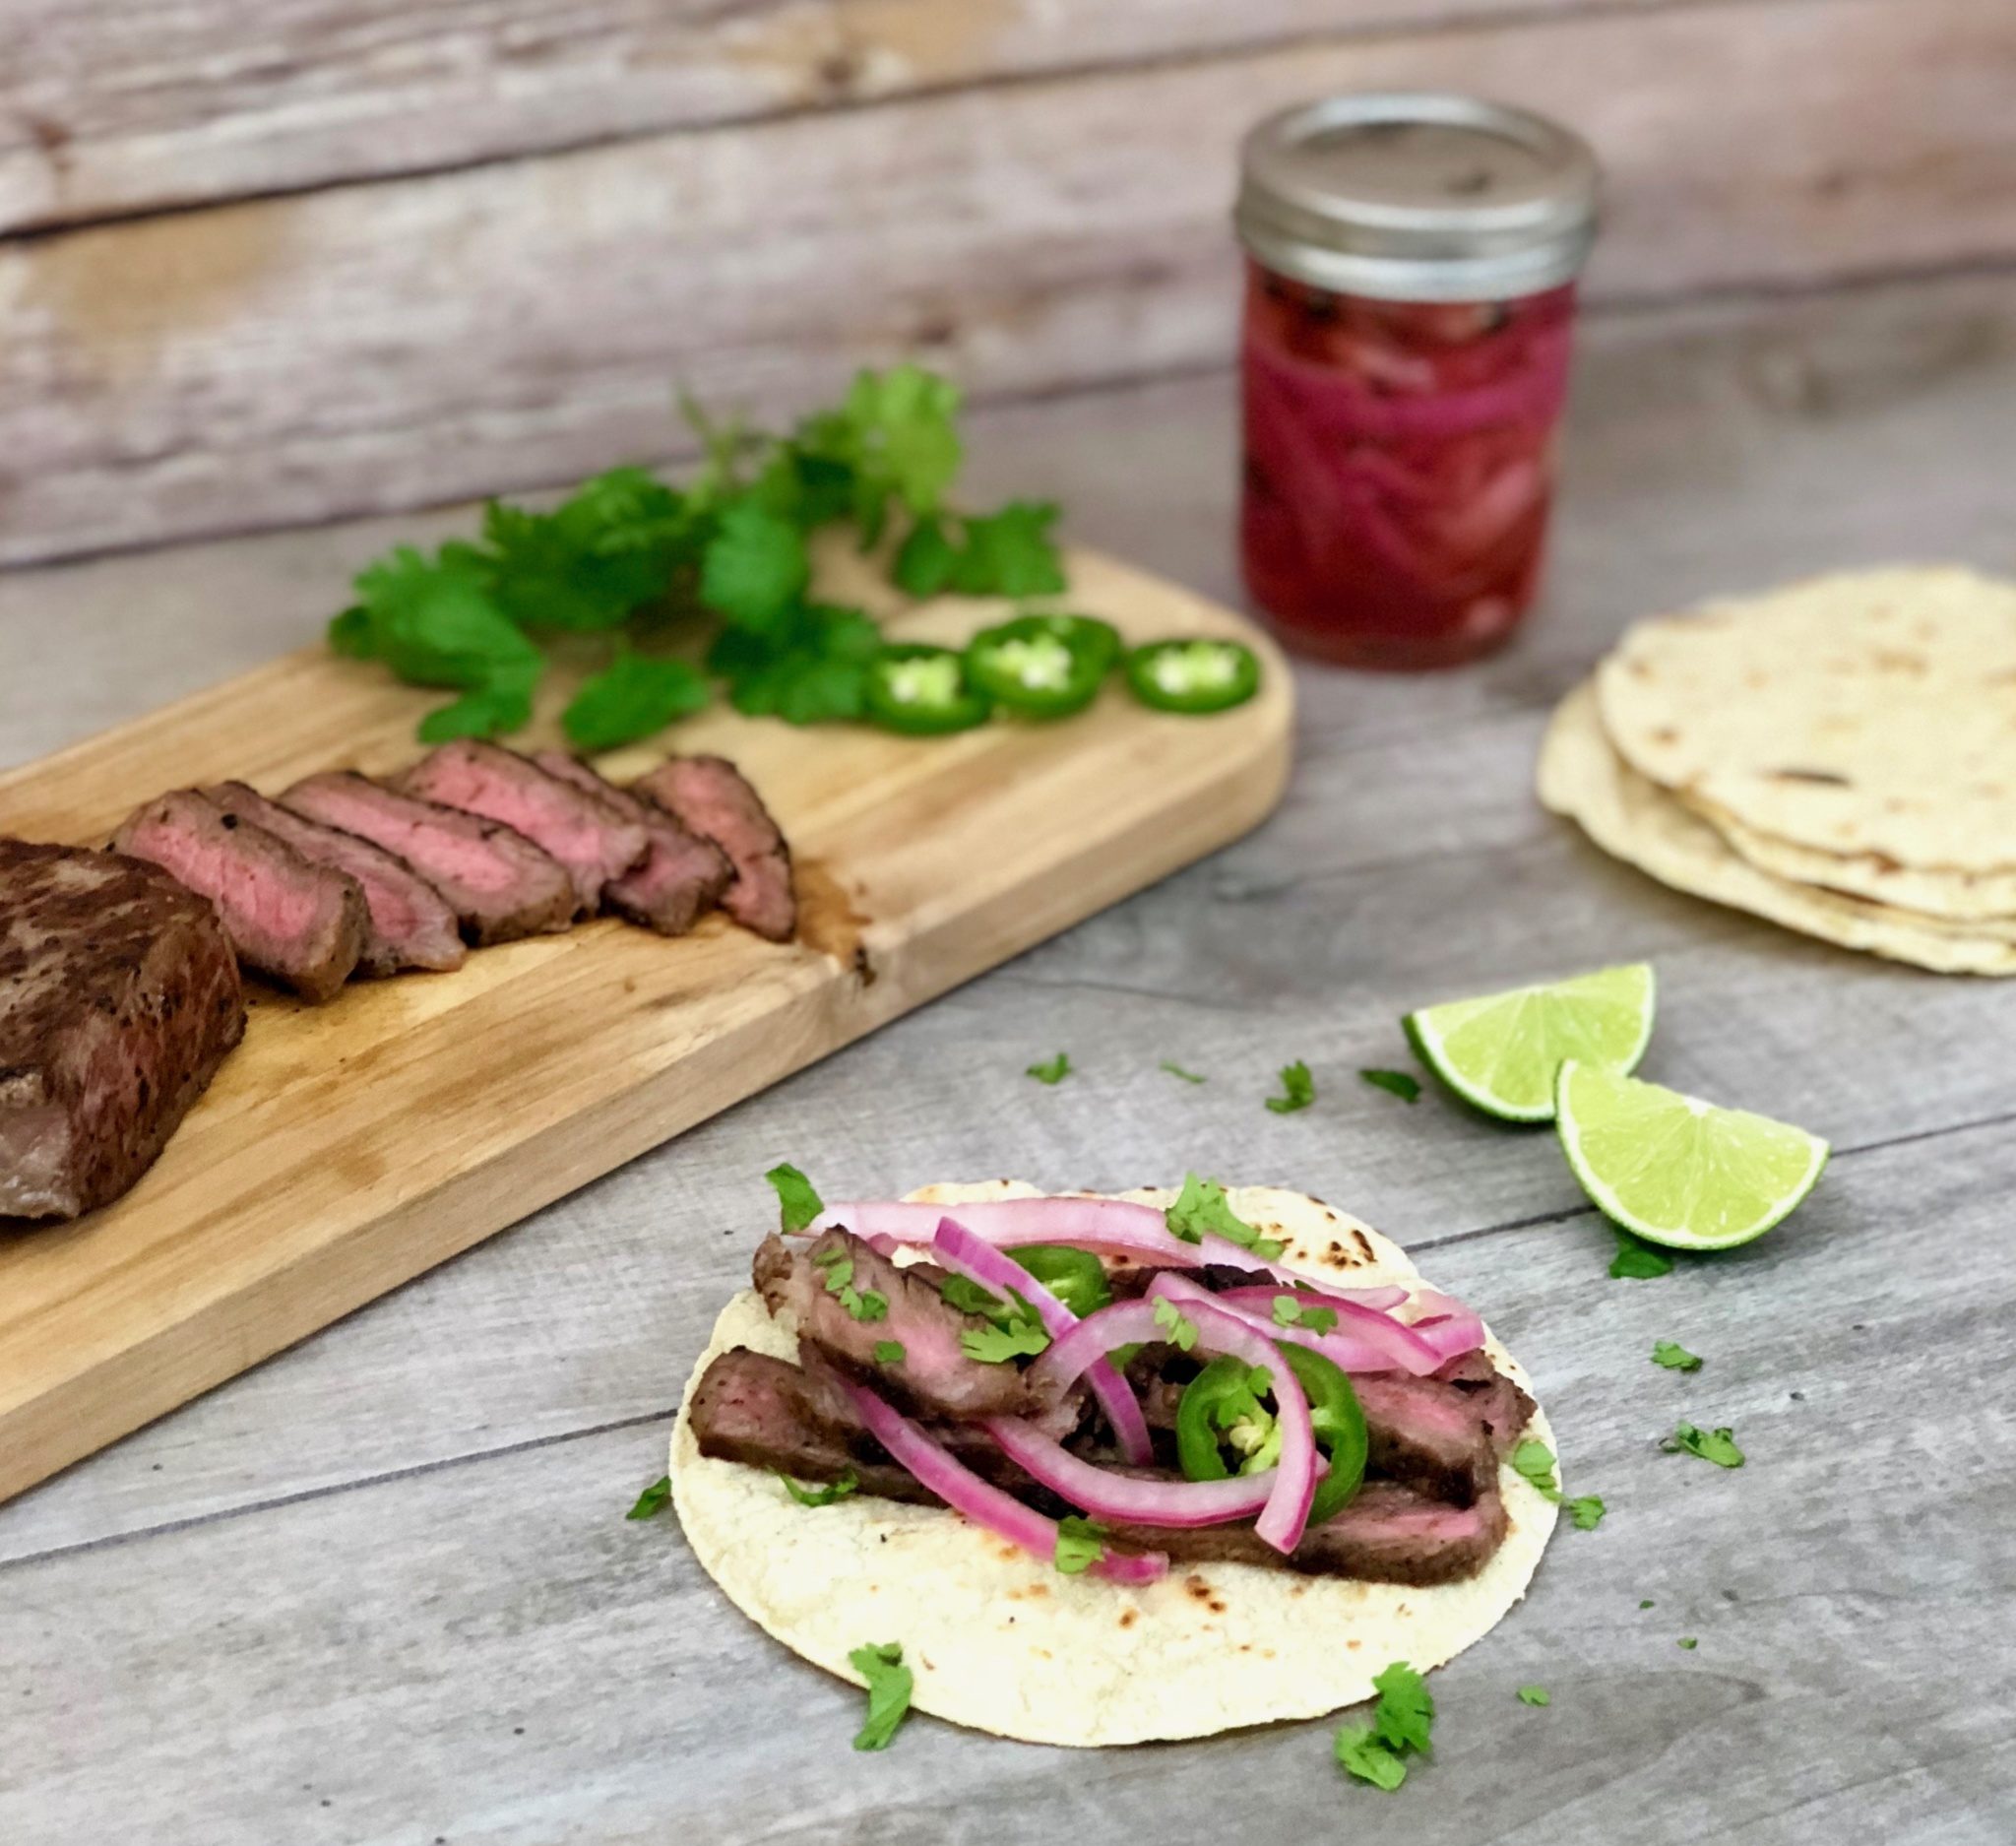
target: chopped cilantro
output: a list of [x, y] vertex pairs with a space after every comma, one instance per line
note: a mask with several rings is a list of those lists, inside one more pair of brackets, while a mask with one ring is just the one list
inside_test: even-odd
[[836, 1243], [821, 1250], [815, 1250], [810, 1258], [813, 1264], [824, 1272], [825, 1286], [828, 1292], [838, 1294], [851, 1283], [854, 1265], [844, 1244]]
[[1255, 1228], [1239, 1219], [1229, 1205], [1225, 1187], [1216, 1180], [1202, 1179], [1194, 1173], [1188, 1173], [1178, 1197], [1165, 1212], [1166, 1225], [1172, 1235], [1188, 1242], [1200, 1242], [1205, 1235], [1214, 1234], [1251, 1252], [1263, 1261], [1280, 1256], [1286, 1246], [1281, 1241], [1261, 1238]]
[[1208, 1081], [1207, 1077], [1190, 1071], [1171, 1060], [1161, 1061], [1160, 1068], [1164, 1071], [1172, 1075], [1189, 1084], [1200, 1085]]
[[1005, 1363], [1017, 1357], [1038, 1355], [1046, 1349], [1051, 1341], [1032, 1304], [1018, 1291], [1008, 1290], [1014, 1305], [995, 1314], [993, 1324], [985, 1328], [966, 1331], [961, 1336], [962, 1351], [969, 1357], [983, 1363]]
[[1681, 1637], [1676, 1644], [1683, 1650], [1694, 1651], [1698, 1646], [1698, 1637]]
[[1638, 1606], [1641, 1611], [1650, 1609], [1656, 1606], [1654, 1599], [1642, 1599]]
[[1557, 1503], [1562, 1499], [1556, 1474], [1556, 1459], [1545, 1444], [1530, 1436], [1522, 1441], [1512, 1450], [1511, 1461], [1516, 1472], [1548, 1499]]
[[802, 1506], [818, 1508], [831, 1505], [854, 1493], [859, 1485], [858, 1476], [850, 1468], [834, 1481], [814, 1490], [802, 1487], [782, 1472], [774, 1470], [793, 1500]]
[[903, 1343], [893, 1340], [884, 1340], [876, 1343], [873, 1349], [873, 1361], [879, 1366], [903, 1365], [908, 1355]]
[[641, 1520], [651, 1518], [663, 1509], [670, 1499], [671, 1484], [668, 1474], [647, 1487], [624, 1517], [631, 1520]]
[[1733, 1439], [1732, 1431], [1728, 1426], [1705, 1432], [1689, 1423], [1683, 1422], [1676, 1426], [1673, 1436], [1661, 1443], [1666, 1452], [1686, 1452], [1726, 1469], [1741, 1467], [1746, 1458]]
[[1278, 1074], [1283, 1090], [1283, 1094], [1265, 1099], [1267, 1109], [1276, 1114], [1295, 1113], [1310, 1106], [1316, 1098], [1313, 1077], [1305, 1061], [1298, 1060], [1283, 1067]]
[[1421, 1092], [1421, 1083], [1409, 1073], [1389, 1069], [1363, 1068], [1357, 1073], [1365, 1083], [1393, 1095], [1410, 1104], [1418, 1102]]
[[1672, 1341], [1661, 1340], [1655, 1343], [1652, 1354], [1653, 1363], [1664, 1368], [1680, 1370], [1691, 1371], [1700, 1369], [1704, 1363], [1702, 1359]]
[[783, 1163], [766, 1173], [765, 1178], [776, 1191], [780, 1201], [782, 1230], [788, 1233], [802, 1232], [824, 1211], [823, 1200], [802, 1172], [790, 1163]]
[[1154, 1319], [1157, 1326], [1179, 1351], [1186, 1352], [1193, 1350], [1198, 1339], [1198, 1331], [1194, 1323], [1185, 1317], [1171, 1301], [1159, 1298], [1154, 1306]]
[[852, 1743], [856, 1751], [877, 1751], [887, 1748], [909, 1711], [914, 1677], [904, 1663], [901, 1643], [868, 1644], [850, 1651], [850, 1662], [866, 1683], [867, 1706], [865, 1722]]
[[1369, 1727], [1341, 1727], [1333, 1741], [1336, 1759], [1350, 1774], [1390, 1792], [1400, 1787], [1407, 1775], [1406, 1754], [1428, 1751], [1435, 1706], [1420, 1675], [1404, 1662], [1395, 1662], [1371, 1682], [1379, 1696]]
[[1272, 1316], [1276, 1325], [1286, 1328], [1301, 1327], [1319, 1335], [1328, 1333], [1336, 1326], [1339, 1316], [1337, 1309], [1301, 1304], [1293, 1296], [1282, 1295], [1275, 1298], [1272, 1305]]
[[1335, 1760], [1351, 1775], [1388, 1792], [1396, 1791], [1406, 1780], [1408, 1769], [1406, 1762], [1377, 1738], [1370, 1726], [1344, 1726], [1337, 1731], [1334, 1742]]
[[888, 1303], [884, 1295], [875, 1290], [858, 1291], [849, 1288], [839, 1292], [843, 1306], [856, 1320], [870, 1322], [887, 1318]]
[[1054, 1556], [1054, 1567], [1063, 1574], [1081, 1574], [1103, 1560], [1105, 1552], [1102, 1542], [1106, 1527], [1075, 1514], [1059, 1520]]
[[1621, 1227], [1613, 1227], [1617, 1244], [1616, 1253], [1609, 1266], [1608, 1273], [1613, 1279], [1655, 1279], [1668, 1275], [1673, 1267], [1672, 1259], [1662, 1251], [1643, 1241]]
[[1536, 1707], [1547, 1707], [1550, 1703], [1550, 1695], [1544, 1687], [1536, 1685], [1518, 1687], [1517, 1698], [1524, 1704]]
[[1008, 1305], [998, 1297], [964, 1275], [952, 1274], [947, 1276], [940, 1288], [941, 1297], [950, 1305], [964, 1312], [992, 1317], [1005, 1313]]
[[1606, 1510], [1604, 1500], [1599, 1496], [1585, 1496], [1566, 1501], [1566, 1508], [1576, 1529], [1586, 1531], [1595, 1529], [1601, 1524]]
[[1061, 1051], [1045, 1062], [1035, 1063], [1027, 1067], [1025, 1074], [1046, 1085], [1054, 1086], [1073, 1071], [1068, 1053]]

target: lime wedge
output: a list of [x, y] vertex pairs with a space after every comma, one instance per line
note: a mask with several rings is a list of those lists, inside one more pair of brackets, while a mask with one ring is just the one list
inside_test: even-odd
[[1556, 1072], [1568, 1058], [1617, 1073], [1633, 1070], [1645, 1050], [1655, 1020], [1655, 981], [1653, 967], [1643, 963], [1611, 968], [1560, 982], [1444, 1003], [1408, 1015], [1403, 1024], [1419, 1057], [1459, 1096], [1492, 1116], [1515, 1121], [1544, 1121], [1554, 1115]]
[[1681, 1249], [1719, 1249], [1744, 1243], [1776, 1226], [1808, 1195], [1829, 1159], [1829, 1143], [1798, 1128], [1747, 1112], [1719, 1108], [1660, 1086], [1570, 1060], [1559, 1072], [1557, 1127], [1568, 1164], [1593, 1201], [1612, 1220], [1649, 1241]]

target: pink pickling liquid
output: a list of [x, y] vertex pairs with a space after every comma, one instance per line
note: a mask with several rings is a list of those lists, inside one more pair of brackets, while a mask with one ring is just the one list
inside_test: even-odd
[[1486, 653], [1506, 639], [1533, 599], [1542, 565], [1552, 481], [1554, 434], [1565, 397], [1574, 304], [1573, 285], [1502, 304], [1397, 303], [1329, 293], [1277, 276], [1249, 260], [1242, 355], [1245, 447], [1240, 544], [1247, 587], [1289, 646], [1349, 666], [1416, 669], [1456, 665]]

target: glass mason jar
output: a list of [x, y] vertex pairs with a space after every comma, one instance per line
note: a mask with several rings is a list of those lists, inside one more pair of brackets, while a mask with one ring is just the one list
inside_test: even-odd
[[1236, 227], [1247, 254], [1241, 359], [1244, 442], [1240, 551], [1247, 590], [1290, 647], [1351, 667], [1411, 669], [1453, 666], [1486, 653], [1507, 639], [1536, 594], [1549, 510], [1556, 426], [1565, 397], [1576, 280], [1595, 234], [1597, 167], [1589, 148], [1569, 131], [1532, 114], [1453, 95], [1340, 95], [1262, 121], [1244, 141]]

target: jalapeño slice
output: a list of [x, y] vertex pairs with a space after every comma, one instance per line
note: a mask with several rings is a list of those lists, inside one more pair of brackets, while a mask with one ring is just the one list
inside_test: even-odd
[[864, 698], [868, 716], [883, 729], [910, 735], [943, 734], [971, 729], [987, 721], [990, 702], [968, 684], [960, 653], [946, 648], [914, 643], [885, 645], [869, 664]]
[[1158, 711], [1190, 715], [1212, 714], [1242, 704], [1256, 694], [1260, 675], [1259, 662], [1252, 650], [1237, 642], [1212, 637], [1187, 637], [1149, 643], [1130, 652], [1125, 670], [1130, 688], [1142, 703]]
[[[1354, 1496], [1362, 1483], [1369, 1445], [1363, 1414], [1347, 1375], [1325, 1356], [1294, 1343], [1284, 1342], [1279, 1346], [1308, 1399], [1315, 1441], [1330, 1465], [1316, 1487], [1309, 1517], [1311, 1527], [1334, 1517]], [[1175, 1430], [1179, 1462], [1185, 1477], [1194, 1480], [1227, 1479], [1231, 1472], [1223, 1454], [1226, 1436], [1239, 1421], [1266, 1416], [1252, 1387], [1253, 1369], [1233, 1356], [1213, 1359], [1186, 1387], [1177, 1405]]]
[[1091, 617], [1069, 614], [1027, 614], [986, 629], [974, 637], [964, 653], [969, 683], [1015, 715], [1038, 719], [1062, 717], [1081, 711], [1092, 702], [1120, 650], [1119, 634], [1109, 624]]
[[1096, 1254], [1064, 1245], [1025, 1245], [1006, 1252], [1024, 1270], [1049, 1290], [1063, 1305], [1081, 1318], [1111, 1303], [1111, 1289], [1103, 1266]]

